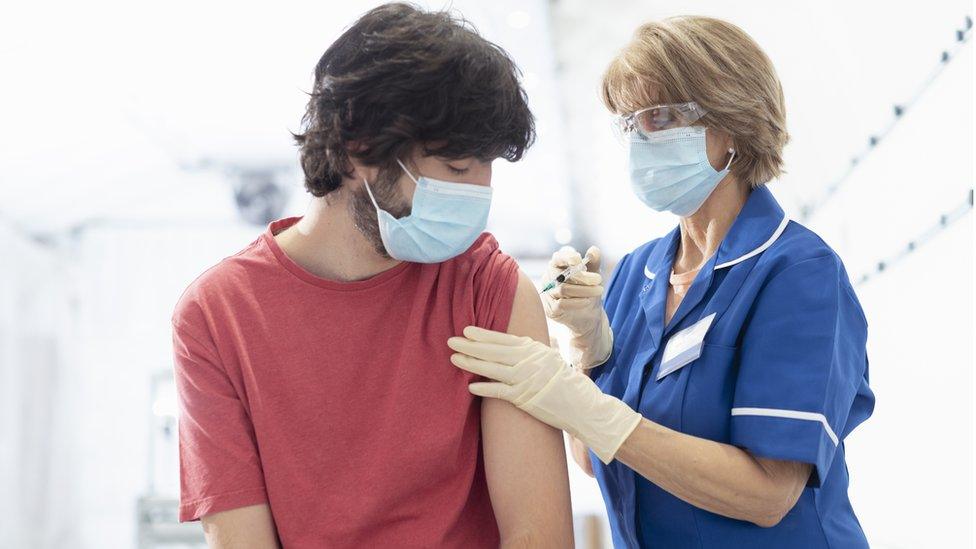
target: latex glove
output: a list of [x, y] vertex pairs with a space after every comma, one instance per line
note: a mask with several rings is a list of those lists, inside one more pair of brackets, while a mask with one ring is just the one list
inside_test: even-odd
[[641, 416], [622, 401], [602, 392], [587, 375], [565, 363], [558, 351], [531, 339], [470, 326], [464, 329], [464, 337], [451, 337], [447, 344], [457, 352], [450, 357], [454, 366], [495, 381], [469, 384], [469, 391], [478, 396], [506, 400], [544, 423], [563, 430], [582, 441], [605, 463], [609, 463], [625, 440], [640, 422]]
[[[585, 254], [590, 258], [586, 266], [587, 270], [573, 275], [566, 282], [542, 295], [543, 306], [549, 318], [568, 327], [571, 333], [571, 355], [573, 364], [585, 370], [601, 365], [608, 360], [613, 348], [613, 337], [607, 316], [602, 305], [602, 297], [604, 290], [600, 273], [601, 252], [597, 247], [591, 246]], [[575, 249], [567, 246], [554, 253], [549, 264], [543, 285], [552, 280], [562, 271], [572, 265], [578, 265], [583, 259]]]

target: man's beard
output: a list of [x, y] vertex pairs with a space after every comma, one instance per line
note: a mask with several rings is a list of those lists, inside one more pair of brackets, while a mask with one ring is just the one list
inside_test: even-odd
[[[391, 258], [384, 246], [378, 224], [378, 217], [376, 209], [371, 201], [364, 184], [352, 191], [349, 206], [355, 226], [366, 238], [378, 254], [385, 258]], [[400, 170], [381, 170], [375, 182], [370, 183], [370, 188], [379, 206], [397, 219], [410, 214], [411, 208], [399, 191]]]

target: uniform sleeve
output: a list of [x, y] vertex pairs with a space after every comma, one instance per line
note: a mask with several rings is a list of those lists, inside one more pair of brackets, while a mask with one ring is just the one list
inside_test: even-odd
[[867, 388], [866, 323], [838, 259], [831, 255], [801, 261], [776, 274], [759, 295], [741, 343], [741, 359], [731, 411], [731, 442], [761, 457], [810, 463], [816, 468], [810, 484], [817, 487], [826, 478], [837, 447], [852, 428], [866, 418], [873, 406], [873, 396]]
[[211, 341], [175, 319], [173, 335], [176, 386], [180, 403], [179, 443], [181, 491], [179, 513], [180, 522], [198, 520], [201, 516], [236, 508], [268, 502], [253, 428], [248, 415], [233, 385], [223, 369]]
[[490, 237], [479, 243], [485, 247], [480, 251], [474, 275], [474, 304], [475, 322], [477, 326], [500, 332], [507, 332], [518, 284], [518, 266], [514, 259], [500, 251], [494, 238]]

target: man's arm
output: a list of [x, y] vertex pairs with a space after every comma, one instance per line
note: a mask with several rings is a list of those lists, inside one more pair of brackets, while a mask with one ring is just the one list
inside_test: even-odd
[[279, 545], [273, 520], [268, 504], [259, 504], [216, 513], [201, 517], [201, 521], [209, 549], [279, 549]]
[[[508, 402], [498, 399], [484, 399], [482, 406], [483, 448], [487, 483], [501, 538], [501, 547], [573, 547], [572, 513], [565, 453], [562, 432], [537, 421]], [[521, 271], [508, 330], [511, 334], [530, 337], [545, 344], [549, 341], [547, 326], [537, 289]]]

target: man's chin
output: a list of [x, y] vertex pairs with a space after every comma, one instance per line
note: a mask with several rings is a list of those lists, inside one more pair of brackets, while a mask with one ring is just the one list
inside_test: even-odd
[[381, 241], [379, 243], [371, 242], [374, 248], [378, 255], [385, 259], [393, 259], [385, 248]]
[[364, 227], [357, 223], [356, 228], [369, 244], [376, 253], [383, 259], [393, 259], [389, 254], [384, 245], [378, 229], [372, 230], [368, 228]]
[[377, 254], [386, 259], [393, 259], [386, 250], [379, 231], [378, 222], [376, 211], [372, 203], [364, 193], [353, 193], [352, 200], [349, 201], [349, 207], [351, 211], [355, 227], [366, 240]]

